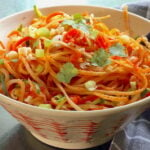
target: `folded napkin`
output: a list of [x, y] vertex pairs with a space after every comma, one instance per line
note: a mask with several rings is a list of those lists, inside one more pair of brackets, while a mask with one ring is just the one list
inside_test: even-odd
[[[149, 109], [140, 116], [137, 119], [133, 121], [122, 130], [116, 134], [111, 143], [109, 150], [150, 150], [150, 109]], [[135, 13], [144, 17], [148, 19], [150, 19], [150, 1], [144, 1], [140, 2], [134, 3], [129, 3], [128, 5], [129, 11]]]

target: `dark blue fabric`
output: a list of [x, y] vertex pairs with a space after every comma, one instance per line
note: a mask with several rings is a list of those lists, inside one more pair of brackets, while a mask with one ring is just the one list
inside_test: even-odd
[[111, 144], [110, 150], [149, 150], [150, 148], [150, 110], [148, 110], [145, 112], [135, 120], [133, 121], [121, 131], [117, 134], [115, 136]]
[[[150, 109], [146, 111], [135, 120], [133, 121], [123, 129], [123, 130], [116, 134], [111, 143], [109, 150], [150, 150]], [[150, 1], [140, 1], [142, 2], [132, 3], [128, 3], [128, 5], [129, 11], [137, 14], [148, 19], [150, 19]]]

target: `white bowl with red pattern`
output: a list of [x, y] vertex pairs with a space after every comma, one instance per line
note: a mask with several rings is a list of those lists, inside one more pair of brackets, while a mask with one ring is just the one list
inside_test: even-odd
[[[143, 100], [139, 101], [123, 106], [103, 110], [87, 111], [74, 111], [52, 110], [44, 109], [22, 103], [7, 97], [0, 94], [0, 105], [4, 107], [7, 111], [30, 131], [32, 135], [41, 141], [47, 144], [58, 147], [68, 149], [79, 149], [88, 148], [100, 145], [112, 139], [113, 135], [127, 124], [134, 119], [146, 109], [150, 107], [150, 97], [144, 98]], [[41, 9], [44, 14], [47, 14], [51, 12], [60, 10], [70, 14], [79, 12], [83, 12], [87, 11], [96, 15], [97, 16], [102, 16], [110, 14], [112, 18], [105, 21], [109, 27], [116, 27], [123, 31], [125, 30], [125, 26], [122, 11], [109, 8], [100, 7], [94, 6], [58, 6], [54, 7], [49, 7]], [[7, 41], [6, 36], [12, 29], [16, 28], [20, 24], [27, 24], [31, 21], [34, 16], [33, 11], [27, 11], [25, 12], [19, 13], [0, 20], [0, 40]], [[133, 14], [129, 14], [129, 25], [133, 36], [143, 35], [149, 32], [150, 22], [142, 17], [137, 16]]]

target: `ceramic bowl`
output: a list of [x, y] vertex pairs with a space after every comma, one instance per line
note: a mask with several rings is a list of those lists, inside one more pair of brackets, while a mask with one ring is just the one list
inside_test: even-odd
[[[117, 132], [140, 114], [146, 109], [150, 106], [150, 96], [144, 99], [127, 105], [108, 109], [104, 110], [86, 111], [74, 111], [52, 110], [44, 109], [22, 103], [7, 97], [0, 94], [0, 104], [15, 118], [31, 132], [31, 134], [41, 141], [47, 144], [58, 147], [68, 149], [80, 149], [94, 147], [102, 144], [112, 139], [115, 133]], [[125, 30], [124, 18], [121, 10], [117, 10], [110, 8], [99, 7], [93, 6], [59, 6], [55, 7], [51, 7], [43, 8], [41, 10], [45, 15], [51, 12], [60, 10], [70, 14], [72, 13], [83, 12], [87, 11], [93, 13], [97, 16], [102, 16], [110, 14], [113, 18], [108, 19], [104, 22], [110, 27], [116, 27], [123, 31]], [[11, 30], [15, 28], [20, 24], [28, 24], [34, 16], [33, 11], [27, 11], [21, 13], [10, 16], [1, 20], [0, 21], [0, 40], [7, 41], [6, 36]], [[133, 14], [129, 14], [129, 25], [133, 36], [142, 35], [148, 33], [150, 28], [150, 22], [142, 17], [137, 16]]]

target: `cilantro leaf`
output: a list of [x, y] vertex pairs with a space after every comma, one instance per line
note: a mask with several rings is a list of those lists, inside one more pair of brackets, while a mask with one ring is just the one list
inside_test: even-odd
[[97, 66], [98, 66], [102, 67], [107, 65], [111, 63], [111, 59], [110, 61], [109, 58], [110, 54], [103, 49], [102, 48], [98, 50], [97, 50], [92, 57], [90, 61], [91, 61], [92, 65]]
[[62, 23], [62, 25], [68, 25], [72, 26], [76, 23], [75, 22], [74, 20], [64, 20]]
[[99, 33], [99, 31], [95, 29], [94, 29], [90, 31], [90, 37], [91, 39], [95, 39]]
[[59, 73], [57, 73], [57, 79], [61, 82], [70, 83], [71, 79], [77, 75], [78, 73], [78, 69], [74, 67], [74, 65], [72, 63], [68, 62], [69, 63], [65, 63], [62, 67]]
[[62, 25], [67, 25], [71, 26], [76, 29], [80, 29], [82, 31], [86, 33], [89, 33], [90, 31], [91, 26], [90, 28], [90, 26], [82, 22], [77, 23], [76, 21], [72, 20], [64, 20], [62, 23]]
[[89, 34], [90, 31], [89, 31], [91, 27], [89, 25], [82, 23], [80, 23], [75, 26], [73, 27], [79, 29], [84, 32]]
[[118, 43], [109, 48], [111, 55], [116, 56], [127, 57], [126, 53], [125, 52], [125, 48], [122, 44]]

